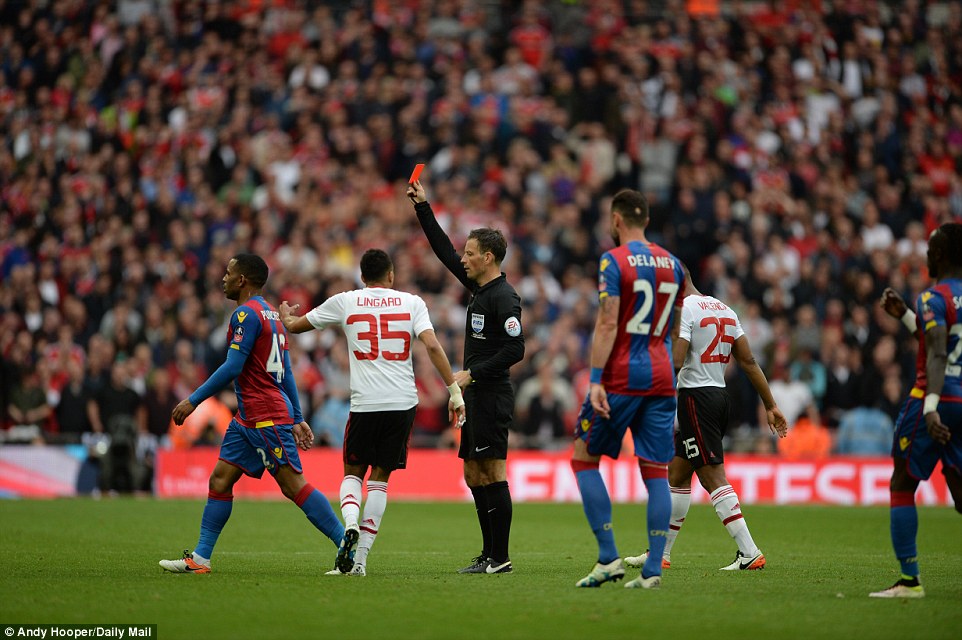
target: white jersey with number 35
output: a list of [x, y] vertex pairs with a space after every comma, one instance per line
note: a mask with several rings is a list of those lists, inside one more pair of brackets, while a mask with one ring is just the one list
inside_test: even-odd
[[317, 330], [338, 324], [347, 336], [350, 365], [351, 411], [362, 412], [406, 410], [416, 405], [418, 400], [411, 353], [411, 342], [424, 331], [433, 329], [426, 305], [419, 296], [393, 289], [370, 287], [335, 295], [307, 313], [306, 318]]
[[684, 364], [678, 375], [678, 388], [725, 387], [725, 370], [730, 360], [734, 343], [744, 332], [735, 312], [714, 297], [699, 295], [689, 295], [684, 299], [682, 312], [679, 338], [689, 341], [690, 345]]

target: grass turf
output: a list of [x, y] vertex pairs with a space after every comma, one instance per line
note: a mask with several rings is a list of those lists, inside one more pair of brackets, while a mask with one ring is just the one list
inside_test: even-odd
[[[947, 508], [920, 508], [919, 550], [926, 598], [916, 601], [869, 600], [867, 593], [891, 585], [898, 573], [889, 542], [887, 508], [792, 507], [752, 506], [746, 509], [747, 522], [770, 564], [761, 572], [720, 572], [734, 557], [735, 546], [708, 505], [694, 505], [676, 545], [661, 591], [625, 590], [622, 582], [595, 589], [577, 589], [572, 585], [593, 567], [597, 548], [579, 505], [516, 504], [512, 537], [513, 575], [455, 575], [480, 548], [473, 504], [390, 503], [364, 579], [321, 575], [332, 566], [335, 547], [320, 536], [293, 505], [283, 502], [237, 501], [214, 556], [214, 573], [204, 576], [165, 574], [156, 561], [176, 558], [196, 541], [203, 502], [142, 499], [69, 500], [0, 502], [0, 552], [5, 570], [0, 586], [0, 623], [157, 623], [159, 638], [369, 637], [374, 638], [605, 638], [632, 635], [725, 638], [958, 638], [962, 623], [962, 556], [959, 515]], [[627, 555], [644, 551], [645, 505], [615, 505], [614, 522], [621, 553]]]

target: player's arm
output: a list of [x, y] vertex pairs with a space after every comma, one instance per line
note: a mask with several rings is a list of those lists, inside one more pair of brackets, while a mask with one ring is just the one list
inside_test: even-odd
[[610, 415], [610, 409], [607, 399], [607, 395], [601, 383], [604, 368], [612, 351], [616, 337], [620, 303], [620, 297], [602, 293], [600, 300], [590, 353], [589, 363], [591, 368], [589, 396], [593, 409], [602, 417], [607, 419]]
[[463, 395], [460, 387], [456, 381], [446, 354], [433, 329], [423, 330], [417, 337], [424, 344], [431, 362], [442, 378], [450, 395], [449, 414], [449, 420], [453, 421], [455, 413], [458, 417], [458, 427], [463, 424], [465, 415]]
[[693, 322], [693, 318], [690, 311], [683, 306], [675, 309], [674, 320], [671, 333], [672, 343], [672, 353], [673, 367], [677, 373], [683, 367], [690, 348], [691, 330]]
[[284, 374], [281, 386], [291, 402], [293, 417], [293, 433], [296, 445], [303, 450], [309, 450], [314, 444], [314, 434], [310, 427], [304, 420], [300, 403], [298, 391], [290, 362], [289, 350], [285, 349], [283, 358], [284, 362]]
[[226, 359], [211, 376], [186, 399], [182, 400], [175, 408], [172, 413], [172, 418], [179, 427], [184, 421], [200, 403], [218, 392], [239, 376], [247, 359], [248, 355], [233, 347], [237, 346], [233, 342], [228, 350]]
[[944, 386], [945, 372], [947, 361], [947, 342], [948, 334], [945, 324], [938, 324], [932, 319], [925, 330], [926, 356], [926, 394], [923, 406], [924, 417], [929, 434], [938, 442], [942, 444], [948, 444], [951, 433], [947, 426], [943, 424], [937, 409], [940, 396]]
[[766, 412], [766, 419], [772, 431], [780, 437], [786, 437], [788, 427], [786, 419], [778, 407], [772, 394], [766, 377], [763, 371], [756, 361], [747, 338], [743, 334], [735, 340], [732, 353], [740, 366], [761, 398]]
[[911, 310], [900, 295], [891, 287], [887, 287], [883, 292], [880, 302], [880, 304], [887, 314], [894, 318], [901, 320], [904, 325], [912, 334], [917, 336], [917, 317], [914, 311]]
[[690, 346], [690, 342], [686, 339], [675, 337], [672, 344], [672, 352], [673, 366], [676, 372], [682, 368], [685, 362]]
[[300, 306], [299, 304], [291, 305], [286, 301], [282, 301], [278, 309], [281, 320], [286, 330], [291, 333], [298, 334], [312, 330], [314, 327], [307, 318], [307, 316], [297, 316], [296, 313]]
[[419, 180], [407, 187], [407, 195], [414, 205], [415, 210], [419, 223], [435, 254], [446, 267], [466, 288], [473, 289], [473, 283], [467, 276], [457, 251], [437, 221], [431, 205], [427, 201], [425, 191]]
[[283, 353], [284, 374], [281, 386], [291, 402], [293, 411], [293, 419], [295, 424], [303, 421], [303, 416], [299, 400], [299, 396], [295, 378], [291, 367], [289, 350], [285, 349]]

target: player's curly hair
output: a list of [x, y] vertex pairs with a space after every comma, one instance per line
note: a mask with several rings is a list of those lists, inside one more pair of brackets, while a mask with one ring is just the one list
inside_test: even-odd
[[468, 239], [474, 239], [478, 244], [479, 248], [482, 253], [489, 252], [493, 254], [496, 264], [501, 264], [506, 254], [507, 246], [507, 242], [503, 234], [500, 230], [492, 228], [478, 228], [473, 230], [468, 234]]
[[369, 249], [363, 255], [360, 262], [360, 267], [362, 280], [366, 283], [383, 281], [394, 268], [393, 262], [386, 252], [380, 249]]
[[232, 259], [235, 261], [235, 266], [238, 273], [242, 274], [255, 288], [259, 289], [264, 287], [269, 277], [269, 269], [265, 261], [258, 255], [246, 253], [236, 254]]
[[622, 217], [628, 226], [644, 228], [647, 224], [649, 220], [649, 205], [645, 196], [638, 191], [629, 189], [624, 189], [615, 194], [612, 201], [611, 206], [612, 211], [619, 213]]
[[944, 223], [938, 228], [938, 232], [933, 239], [934, 240], [941, 243], [944, 255], [947, 262], [954, 267], [962, 267], [962, 224], [958, 223]]

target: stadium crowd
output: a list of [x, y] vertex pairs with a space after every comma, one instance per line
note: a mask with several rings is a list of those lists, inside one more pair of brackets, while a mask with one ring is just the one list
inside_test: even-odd
[[[959, 3], [858, 1], [708, 2], [620, 0], [419, 0], [323, 1], [35, 0], [0, 2], [0, 347], [5, 441], [98, 443], [109, 433], [120, 456], [149, 465], [154, 448], [216, 442], [233, 409], [229, 392], [197, 413], [184, 429], [170, 429], [170, 410], [223, 360], [230, 304], [220, 292], [224, 265], [239, 251], [259, 253], [271, 266], [268, 296], [310, 308], [334, 293], [358, 286], [357, 259], [369, 247], [385, 248], [396, 263], [397, 287], [423, 296], [446, 352], [459, 362], [466, 294], [432, 256], [403, 191], [413, 164], [423, 161], [434, 207], [458, 247], [470, 229], [491, 224], [505, 230], [510, 246], [504, 269], [523, 297], [528, 357], [512, 371], [517, 392], [515, 447], [567, 447], [575, 412], [587, 388], [587, 355], [597, 300], [597, 258], [611, 243], [603, 213], [617, 188], [639, 188], [652, 204], [649, 235], [690, 265], [698, 288], [723, 300], [737, 311], [795, 436], [785, 439], [784, 455], [887, 454], [893, 421], [914, 377], [915, 341], [877, 304], [883, 287], [892, 286], [911, 302], [926, 285], [926, 238], [939, 223], [962, 219], [962, 8]], [[293, 341], [292, 357], [305, 413], [320, 442], [339, 447], [348, 410], [347, 351], [334, 333], [309, 332]], [[447, 446], [446, 390], [421, 352], [416, 359], [421, 397], [414, 444]], [[759, 428], [758, 400], [746, 378], [733, 370], [732, 451], [772, 452], [774, 444]], [[129, 478], [125, 486], [149, 486], [149, 474]]]

